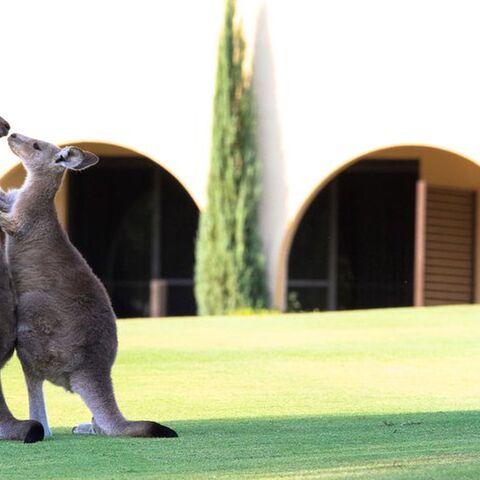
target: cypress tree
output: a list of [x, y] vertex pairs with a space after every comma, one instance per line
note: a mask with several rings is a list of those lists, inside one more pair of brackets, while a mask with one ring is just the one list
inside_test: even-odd
[[224, 26], [219, 44], [214, 102], [211, 159], [207, 191], [207, 206], [200, 216], [199, 229], [196, 247], [195, 292], [199, 315], [221, 314], [241, 309], [258, 309], [266, 307], [265, 264], [258, 228], [258, 208], [260, 196], [259, 166], [256, 153], [255, 136], [256, 127], [251, 83], [244, 70], [245, 44], [241, 28], [235, 21], [235, 0], [226, 0]]

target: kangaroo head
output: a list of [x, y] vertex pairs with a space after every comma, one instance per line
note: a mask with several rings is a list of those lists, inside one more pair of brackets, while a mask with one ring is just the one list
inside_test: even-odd
[[8, 136], [8, 143], [12, 152], [20, 158], [27, 171], [43, 173], [51, 172], [56, 173], [61, 173], [66, 169], [81, 170], [98, 163], [98, 157], [91, 153], [76, 147], [71, 146], [62, 148], [47, 142], [30, 138], [19, 134], [15, 133]]
[[10, 127], [10, 126], [7, 121], [0, 117], [0, 137], [6, 136], [8, 134]]

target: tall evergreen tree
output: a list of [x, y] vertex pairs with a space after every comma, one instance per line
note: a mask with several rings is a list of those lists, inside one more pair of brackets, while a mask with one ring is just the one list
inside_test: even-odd
[[258, 209], [260, 194], [259, 166], [256, 153], [255, 136], [256, 127], [252, 92], [250, 78], [245, 75], [244, 65], [245, 44], [241, 28], [235, 21], [235, 0], [226, 0], [224, 26], [219, 45], [214, 105], [211, 159], [207, 195], [207, 207], [201, 214], [196, 249], [195, 292], [199, 315], [220, 314], [240, 309], [251, 309], [265, 308], [267, 301], [265, 281], [265, 264], [258, 228]]

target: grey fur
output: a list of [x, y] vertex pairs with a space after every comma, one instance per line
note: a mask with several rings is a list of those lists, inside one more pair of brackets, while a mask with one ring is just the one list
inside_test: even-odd
[[[16, 321], [14, 309], [14, 298], [11, 286], [7, 265], [5, 259], [3, 239], [0, 239], [0, 371], [11, 357], [13, 353], [16, 341]], [[44, 439], [44, 433], [42, 425], [35, 421], [28, 420], [26, 421], [17, 420], [11, 413], [6, 403], [3, 393], [0, 380], [0, 438], [12, 440], [22, 440], [29, 443]], [[6, 121], [0, 117], [0, 136], [6, 135], [10, 127]]]
[[10, 126], [6, 120], [1, 117], [0, 118], [0, 137], [3, 137], [7, 135], [10, 129]]
[[135, 422], [127, 421], [120, 412], [114, 394], [111, 379], [111, 369], [117, 349], [116, 319], [106, 290], [80, 254], [71, 243], [59, 223], [54, 205], [54, 197], [60, 186], [66, 169], [80, 170], [97, 163], [97, 157], [76, 147], [59, 148], [49, 143], [12, 133], [8, 140], [11, 150], [19, 156], [27, 171], [26, 181], [20, 190], [3, 196], [0, 206], [4, 211], [0, 213], [0, 226], [7, 234], [7, 255], [17, 299], [18, 337], [17, 351], [29, 386], [31, 417], [40, 421], [49, 432], [41, 386], [45, 379], [80, 395], [94, 416], [96, 425], [94, 430], [106, 435], [121, 436], [176, 436], [175, 432], [154, 422], [143, 421]]

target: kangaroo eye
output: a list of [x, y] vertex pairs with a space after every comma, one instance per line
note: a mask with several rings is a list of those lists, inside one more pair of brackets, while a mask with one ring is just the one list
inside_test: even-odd
[[37, 150], [41, 151], [41, 149], [38, 143], [36, 142], [33, 143], [33, 147], [36, 151]]

